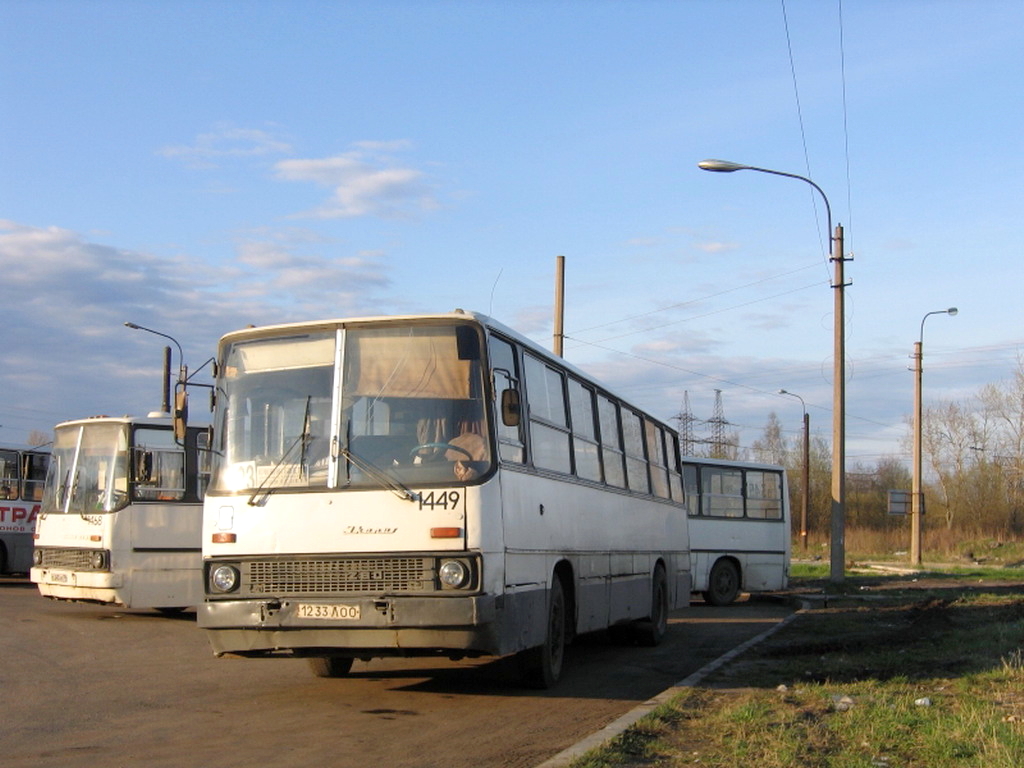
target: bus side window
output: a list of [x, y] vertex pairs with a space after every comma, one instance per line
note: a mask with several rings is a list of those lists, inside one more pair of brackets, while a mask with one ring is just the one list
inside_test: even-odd
[[12, 451], [0, 451], [0, 500], [11, 500], [17, 498], [19, 481], [18, 474], [17, 453]]
[[694, 465], [686, 463], [683, 467], [683, 482], [687, 511], [689, 516], [697, 516], [701, 514], [700, 495], [700, 490], [698, 484], [698, 468]]
[[747, 502], [747, 516], [751, 518], [773, 520], [782, 520], [781, 478], [777, 473], [754, 471], [747, 471], [746, 476]]
[[626, 460], [628, 485], [631, 490], [642, 493], [650, 493], [647, 463], [644, 453], [643, 434], [640, 415], [630, 410], [624, 408], [621, 413]]
[[665, 448], [665, 436], [663, 430], [657, 425], [650, 421], [645, 420], [644, 423], [648, 457], [653, 494], [661, 498], [670, 498], [670, 494], [668, 478], [668, 469]]
[[135, 429], [132, 476], [135, 483], [135, 493], [138, 499], [165, 501], [181, 501], [185, 493], [184, 451], [176, 445], [173, 433], [167, 430], [143, 429]]
[[744, 514], [743, 484], [742, 472], [737, 469], [713, 467], [704, 467], [702, 473], [702, 480], [703, 514], [714, 517], [742, 518]]
[[598, 399], [599, 420], [601, 433], [602, 458], [606, 484], [617, 487], [625, 487], [624, 457], [619, 426], [618, 405], [607, 397], [599, 394]]
[[568, 474], [572, 472], [563, 374], [532, 355], [525, 355], [527, 408], [532, 462], [537, 467]]
[[599, 482], [601, 478], [600, 453], [595, 416], [595, 393], [573, 378], [569, 378], [569, 398], [573, 437], [572, 439], [576, 473], [579, 477]]
[[521, 422], [509, 425], [500, 413], [502, 393], [510, 390], [518, 390], [518, 368], [514, 346], [501, 339], [491, 337], [489, 346], [491, 367], [493, 374], [493, 384], [495, 395], [499, 400], [497, 406], [499, 410], [497, 416], [494, 420], [500, 458], [505, 462], [524, 463], [524, 445], [521, 438]]

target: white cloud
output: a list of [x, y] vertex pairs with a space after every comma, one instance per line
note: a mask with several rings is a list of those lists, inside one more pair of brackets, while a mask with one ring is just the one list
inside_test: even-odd
[[399, 166], [390, 155], [380, 154], [381, 150], [393, 151], [408, 148], [407, 141], [390, 142], [359, 142], [354, 150], [328, 158], [281, 160], [275, 166], [277, 178], [287, 181], [311, 182], [320, 186], [333, 188], [332, 194], [323, 204], [295, 216], [324, 219], [375, 216], [386, 218], [404, 218], [415, 212], [435, 210], [440, 207], [434, 191], [425, 180], [424, 173], [414, 168]]
[[174, 159], [182, 159], [192, 167], [214, 167], [219, 159], [233, 157], [246, 157], [285, 154], [289, 154], [293, 151], [290, 144], [261, 129], [238, 127], [226, 124], [220, 124], [212, 131], [198, 135], [192, 144], [164, 147], [157, 151], [160, 155]]
[[711, 254], [718, 254], [736, 250], [739, 246], [734, 242], [711, 241], [697, 242], [694, 247], [701, 251]]
[[389, 285], [384, 254], [378, 252], [330, 253], [337, 245], [302, 229], [250, 232], [238, 242], [235, 262], [225, 266], [113, 247], [91, 241], [79, 233], [57, 227], [39, 228], [0, 219], [0, 274], [4, 274], [5, 315], [12, 320], [0, 351], [0, 418], [7, 440], [17, 441], [16, 430], [45, 429], [61, 420], [97, 413], [145, 413], [157, 405], [164, 339], [122, 326], [127, 320], [172, 336], [182, 344], [186, 363], [193, 369], [214, 354], [219, 336], [246, 325], [326, 317], [387, 313], [392, 308], [381, 294]]

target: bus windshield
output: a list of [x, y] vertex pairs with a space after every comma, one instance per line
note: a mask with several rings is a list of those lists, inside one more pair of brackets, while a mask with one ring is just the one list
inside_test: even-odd
[[51, 459], [42, 501], [42, 513], [91, 514], [117, 511], [128, 504], [128, 426], [120, 423], [97, 423], [86, 425], [70, 425], [56, 430]]
[[486, 416], [479, 330], [471, 325], [357, 326], [317, 333], [235, 341], [222, 350], [216, 422], [221, 443], [220, 463], [211, 490], [224, 492], [289, 488], [374, 488], [473, 481], [491, 472], [491, 448]]

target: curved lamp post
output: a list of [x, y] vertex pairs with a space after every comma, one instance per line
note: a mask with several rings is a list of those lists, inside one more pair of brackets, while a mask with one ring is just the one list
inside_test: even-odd
[[[167, 339], [173, 342], [177, 348], [179, 357], [179, 377], [178, 382], [183, 385], [187, 379], [187, 370], [184, 363], [182, 347], [178, 341], [173, 337], [164, 333], [142, 326], [132, 322], [126, 321], [123, 325], [131, 329], [144, 331]], [[165, 370], [165, 377], [162, 409], [165, 413], [170, 411], [170, 401], [169, 394], [170, 384], [169, 379], [170, 375], [169, 370]], [[170, 357], [169, 349], [167, 349], [165, 361], [168, 366]]]
[[830, 553], [830, 581], [838, 583], [844, 582], [845, 552], [845, 368], [844, 289], [846, 285], [844, 277], [843, 227], [836, 224], [833, 235], [830, 203], [823, 190], [809, 178], [796, 174], [722, 160], [708, 159], [697, 163], [701, 169], [714, 172], [732, 172], [742, 170], [756, 171], [801, 180], [812, 186], [821, 196], [825, 203], [829, 229], [830, 258], [834, 266], [834, 336], [832, 488]]
[[809, 415], [802, 397], [784, 389], [780, 389], [777, 394], [790, 396], [800, 400], [803, 412], [803, 451], [802, 484], [801, 516], [800, 535], [802, 547], [806, 552], [808, 545], [808, 515], [809, 493]]
[[923, 411], [922, 407], [923, 337], [925, 320], [931, 315], [944, 314], [954, 316], [959, 312], [955, 306], [944, 310], [939, 310], [926, 313], [922, 318], [920, 327], [919, 340], [915, 342], [913, 355], [915, 379], [914, 398], [914, 431], [911, 509], [911, 564], [922, 565], [922, 551], [923, 515], [924, 511], [922, 481], [922, 441]]

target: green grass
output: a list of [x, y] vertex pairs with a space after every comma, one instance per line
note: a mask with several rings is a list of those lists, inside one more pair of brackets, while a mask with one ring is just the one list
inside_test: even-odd
[[[883, 589], [873, 592], [870, 600], [808, 610], [791, 624], [706, 680], [703, 687], [685, 690], [616, 739], [573, 763], [573, 768], [639, 768], [643, 766], [679, 766], [783, 768], [962, 768], [1016, 768], [1024, 764], [1024, 577], [1016, 589], [982, 591], [963, 581], [931, 582], [927, 590]], [[969, 582], [987, 578], [974, 569], [968, 569]], [[1006, 583], [1005, 572], [998, 568], [998, 583]], [[816, 570], [806, 578], [821, 579]]]
[[905, 582], [909, 579], [925, 579], [954, 580], [975, 579], [980, 582], [993, 581], [1024, 582], [1024, 567], [986, 566], [952, 566], [923, 568], [913, 575], [890, 573], [880, 570], [866, 573], [863, 568], [852, 572], [848, 566], [844, 574], [844, 585], [829, 585], [830, 569], [829, 563], [814, 563], [792, 563], [790, 567], [790, 586], [792, 590], [815, 589], [828, 585], [832, 588], [841, 591], [857, 590], [868, 584], [879, 584]]

